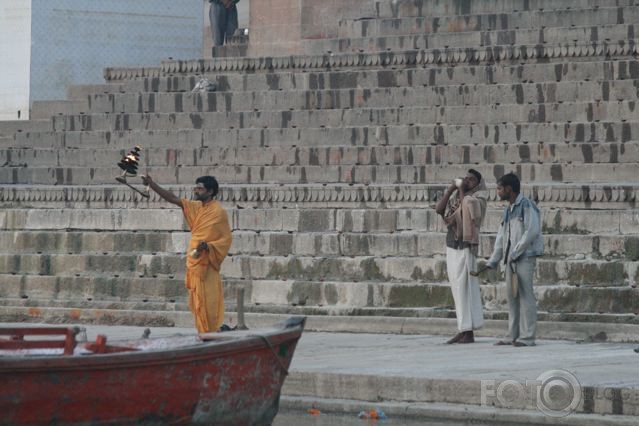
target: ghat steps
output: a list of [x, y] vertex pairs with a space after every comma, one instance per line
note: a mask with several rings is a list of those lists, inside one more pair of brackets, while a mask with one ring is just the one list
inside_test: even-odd
[[[292, 312], [307, 314], [333, 328], [356, 323], [350, 331], [362, 331], [366, 322], [405, 324], [408, 318], [418, 321], [413, 329], [448, 332], [454, 314], [444, 263], [444, 227], [432, 208], [448, 181], [472, 167], [481, 171], [489, 183], [490, 207], [480, 250], [483, 257], [489, 254], [503, 207], [494, 193], [494, 179], [513, 169], [523, 178], [524, 192], [540, 203], [547, 250], [536, 272], [541, 328], [550, 337], [605, 332], [615, 341], [636, 335], [639, 268], [639, 215], [637, 208], [639, 62], [636, 31], [639, 4], [629, 0], [553, 0], [439, 1], [374, 1], [374, 16], [339, 21], [336, 39], [304, 40], [305, 54], [282, 57], [234, 57], [164, 62], [153, 68], [107, 68], [104, 84], [70, 86], [68, 100], [34, 103], [33, 120], [0, 124], [0, 318], [16, 320], [85, 321], [145, 324], [184, 324], [189, 321], [183, 285], [183, 254], [188, 236], [179, 212], [153, 195], [147, 202], [113, 181], [116, 160], [134, 145], [143, 145], [141, 169], [185, 197], [196, 176], [215, 174], [222, 183], [220, 198], [230, 213], [235, 241], [222, 270], [229, 302], [238, 286], [245, 286], [247, 309], [255, 319]], [[497, 334], [506, 319], [503, 277], [497, 272], [483, 278], [482, 293], [491, 334]], [[215, 93], [189, 93], [202, 76], [216, 83]]]

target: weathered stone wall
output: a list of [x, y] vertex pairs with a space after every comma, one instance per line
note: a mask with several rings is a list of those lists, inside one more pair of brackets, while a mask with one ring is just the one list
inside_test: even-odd
[[[106, 84], [70, 86], [67, 100], [34, 103], [34, 120], [0, 125], [0, 224], [0, 244], [11, 249], [0, 252], [1, 308], [9, 318], [99, 318], [105, 308], [111, 321], [165, 322], [186, 310], [183, 282], [186, 232], [179, 212], [154, 196], [146, 202], [124, 187], [114, 186], [115, 162], [135, 144], [143, 145], [142, 165], [157, 181], [186, 196], [195, 178], [210, 172], [223, 182], [220, 198], [229, 212], [236, 240], [222, 269], [228, 298], [243, 285], [249, 310], [268, 315], [291, 312], [311, 314], [450, 318], [454, 315], [444, 261], [444, 225], [432, 208], [447, 183], [471, 167], [482, 171], [490, 190], [489, 210], [479, 252], [489, 255], [500, 220], [502, 204], [494, 194], [494, 179], [511, 170], [523, 177], [524, 193], [539, 202], [547, 250], [535, 274], [541, 320], [587, 323], [588, 332], [610, 330], [613, 324], [638, 324], [639, 216], [637, 201], [639, 149], [637, 30], [639, 7], [629, 0], [566, 0], [434, 1], [372, 1], [372, 19], [337, 18], [333, 26], [300, 24], [309, 14], [300, 9], [291, 15], [281, 2], [263, 2], [281, 13], [263, 17], [263, 30], [272, 25], [271, 45], [283, 34], [281, 47], [303, 49], [304, 54], [165, 61], [151, 68], [112, 67], [105, 72]], [[481, 288], [487, 318], [505, 319], [505, 286], [499, 273], [485, 275]], [[203, 75], [217, 84], [215, 93], [189, 93]], [[297, 16], [300, 31], [291, 38], [282, 23]], [[297, 2], [308, 8], [330, 7], [329, 3]]]

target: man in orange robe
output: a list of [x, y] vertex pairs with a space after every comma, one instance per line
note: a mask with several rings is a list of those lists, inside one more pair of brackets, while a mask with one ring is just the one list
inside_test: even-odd
[[218, 181], [213, 176], [204, 176], [197, 178], [194, 190], [195, 201], [179, 198], [173, 193], [159, 186], [147, 174], [142, 181], [160, 195], [164, 200], [181, 207], [186, 221], [191, 231], [191, 238], [187, 252], [185, 285], [189, 292], [189, 306], [193, 314], [196, 327], [199, 333], [218, 331], [223, 322], [224, 310], [224, 303], [222, 283], [220, 275], [221, 265], [230, 248], [232, 240], [231, 229], [226, 212], [215, 198], [219, 189]]

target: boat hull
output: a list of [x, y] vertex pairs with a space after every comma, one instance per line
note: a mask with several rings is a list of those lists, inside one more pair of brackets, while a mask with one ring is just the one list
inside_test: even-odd
[[54, 424], [226, 424], [231, 425], [270, 424], [277, 413], [281, 387], [303, 328], [303, 324], [251, 337], [234, 340], [211, 341], [189, 347], [159, 350], [84, 356], [28, 358], [0, 360], [0, 423], [15, 425]]

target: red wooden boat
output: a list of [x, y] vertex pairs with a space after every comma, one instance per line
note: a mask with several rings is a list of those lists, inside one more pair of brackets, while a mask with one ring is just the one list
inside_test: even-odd
[[[0, 329], [0, 425], [172, 424], [269, 425], [277, 413], [281, 388], [305, 323], [305, 317], [291, 317], [279, 326], [269, 330], [233, 332], [120, 341], [111, 346], [102, 335], [94, 343], [75, 345], [75, 329], [28, 328]], [[62, 333], [65, 339], [55, 342], [50, 339], [36, 341], [29, 335]]]

